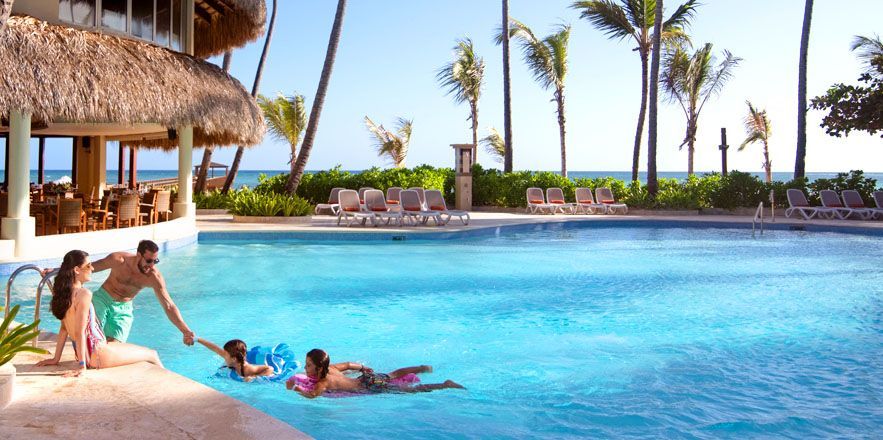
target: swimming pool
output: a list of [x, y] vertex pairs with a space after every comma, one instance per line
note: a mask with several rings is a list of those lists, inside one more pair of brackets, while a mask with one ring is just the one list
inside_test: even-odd
[[883, 432], [883, 273], [883, 238], [863, 235], [770, 231], [756, 240], [744, 229], [587, 226], [446, 241], [316, 242], [294, 240], [266, 242], [225, 241], [201, 237], [201, 244], [164, 253], [161, 267], [177, 305], [200, 336], [221, 343], [236, 336], [254, 346], [288, 342], [301, 354], [314, 347], [326, 348], [333, 361], [362, 361], [381, 371], [425, 363], [436, 367], [423, 381], [457, 380], [468, 388], [413, 395], [380, 395], [354, 398], [306, 400], [276, 384], [245, 384], [213, 377], [220, 360], [203, 348], [186, 348], [148, 291], [137, 302], [131, 342], [157, 347], [168, 368], [257, 407], [315, 437], [415, 438], [754, 437], [879, 437]]

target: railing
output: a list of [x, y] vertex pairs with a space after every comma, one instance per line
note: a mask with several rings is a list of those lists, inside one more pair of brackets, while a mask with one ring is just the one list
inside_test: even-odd
[[775, 223], [775, 193], [772, 189], [769, 194], [769, 199], [771, 207], [770, 206], [771, 216], [771, 222]]
[[[38, 266], [32, 264], [28, 264], [18, 268], [12, 273], [8, 279], [4, 307], [4, 320], [8, 317], [11, 299], [11, 288], [17, 276], [21, 273], [28, 270], [34, 270], [42, 275], [43, 269]], [[39, 319], [39, 315], [41, 303], [42, 289], [44, 285], [48, 285], [51, 290], [52, 286], [50, 278], [56, 274], [58, 270], [54, 270], [42, 277], [37, 289], [34, 320], [35, 322]], [[35, 348], [37, 343], [37, 338], [34, 338], [32, 344]], [[36, 331], [40, 331], [38, 327]]]
[[752, 237], [755, 237], [756, 230], [756, 226], [759, 221], [760, 224], [760, 232], [762, 236], [764, 231], [763, 220], [763, 202], [760, 202], [754, 216], [752, 223]]

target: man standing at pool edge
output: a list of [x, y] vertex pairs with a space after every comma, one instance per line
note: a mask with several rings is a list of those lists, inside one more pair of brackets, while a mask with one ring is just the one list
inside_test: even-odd
[[148, 287], [152, 288], [170, 322], [182, 332], [184, 345], [193, 345], [195, 336], [183, 319], [179, 310], [170, 297], [162, 276], [155, 266], [159, 263], [157, 244], [149, 240], [141, 240], [138, 245], [136, 254], [125, 252], [116, 252], [92, 263], [95, 272], [111, 269], [111, 273], [101, 287], [95, 291], [92, 301], [97, 318], [109, 341], [126, 342], [133, 320], [133, 301], [140, 291]]

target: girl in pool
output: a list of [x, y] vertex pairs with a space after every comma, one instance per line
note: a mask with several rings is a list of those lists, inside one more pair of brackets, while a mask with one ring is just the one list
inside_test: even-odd
[[223, 358], [227, 367], [235, 371], [244, 381], [249, 382], [259, 376], [270, 376], [276, 373], [270, 365], [254, 365], [246, 362], [247, 351], [247, 347], [244, 341], [236, 339], [231, 340], [225, 343], [222, 349], [215, 344], [203, 338], [196, 337], [195, 340]]
[[[315, 398], [327, 391], [366, 393], [378, 393], [390, 391], [409, 392], [426, 392], [439, 389], [464, 387], [451, 380], [436, 384], [424, 384], [413, 386], [396, 381], [406, 375], [432, 372], [432, 367], [426, 365], [401, 368], [387, 374], [375, 372], [362, 364], [349, 362], [330, 364], [330, 359], [327, 353], [320, 349], [314, 349], [306, 354], [305, 369], [306, 375], [315, 382], [311, 389], [306, 389], [299, 385], [294, 380], [290, 380], [286, 383], [286, 387], [295, 391], [308, 398]], [[357, 371], [361, 373], [360, 377], [352, 378], [343, 374], [348, 371]]]

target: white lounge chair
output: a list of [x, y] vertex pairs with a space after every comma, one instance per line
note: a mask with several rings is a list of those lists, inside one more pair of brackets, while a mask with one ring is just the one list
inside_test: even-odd
[[353, 190], [340, 190], [338, 194], [340, 208], [338, 212], [338, 219], [337, 223], [339, 226], [342, 219], [347, 219], [347, 226], [351, 225], [353, 221], [361, 220], [363, 225], [370, 219], [372, 224], [376, 226], [376, 222], [377, 216], [372, 212], [367, 212], [362, 209], [357, 192]]
[[[463, 210], [451, 210], [447, 209], [444, 198], [441, 192], [437, 190], [425, 190], [426, 201], [431, 211], [438, 211], [442, 219], [444, 224], [448, 223], [453, 217], [458, 217], [464, 225], [469, 225], [470, 217], [468, 212]], [[445, 221], [444, 216], [448, 216]]]
[[575, 211], [574, 204], [566, 202], [562, 189], [556, 187], [546, 188], [546, 199], [549, 204], [555, 205], [557, 210], [565, 214], [569, 213], [573, 214]]
[[410, 190], [414, 190], [418, 195], [421, 205], [423, 209], [428, 210], [428, 207], [426, 203], [425, 192], [424, 188], [422, 187], [411, 187], [407, 189]]
[[420, 202], [417, 191], [413, 190], [403, 190], [400, 194], [402, 213], [407, 220], [411, 221], [413, 225], [422, 224], [426, 224], [430, 218], [434, 220], [436, 225], [440, 226], [444, 225], [441, 215], [438, 211], [433, 211], [425, 210]]
[[[365, 191], [364, 195], [365, 199], [365, 209], [375, 214], [378, 218], [378, 220], [385, 219], [387, 225], [392, 220], [396, 220], [398, 226], [402, 226], [403, 220], [403, 216], [401, 211], [397, 209], [393, 210], [386, 203], [385, 195], [381, 190], [371, 189]], [[378, 226], [376, 222], [374, 226]]]
[[359, 200], [362, 205], [366, 204], [365, 203], [364, 193], [368, 190], [375, 189], [371, 187], [361, 187], [363, 188], [359, 188], [358, 193]]
[[582, 212], [588, 214], [593, 214], [598, 213], [602, 214], [606, 213], [607, 208], [605, 204], [595, 202], [591, 189], [583, 187], [575, 188], [575, 195], [576, 201], [574, 205], [577, 213]]
[[876, 191], [872, 194], [876, 207], [874, 210], [875, 214], [874, 218], [883, 218], [883, 191]]
[[554, 214], [558, 207], [546, 202], [543, 190], [541, 188], [531, 187], [532, 188], [527, 188], [526, 193], [527, 207], [526, 211], [532, 214], [542, 213], [545, 209], [550, 214]]
[[819, 190], [819, 196], [823, 206], [830, 209], [834, 216], [840, 219], [846, 219], [856, 212], [852, 209], [844, 206], [835, 190]]
[[786, 191], [786, 193], [789, 205], [785, 212], [785, 217], [790, 218], [795, 212], [800, 214], [805, 220], [809, 220], [816, 216], [830, 218], [834, 215], [834, 210], [825, 207], [811, 206], [802, 190], [791, 188]]
[[328, 199], [328, 203], [323, 203], [317, 204], [314, 213], [318, 214], [320, 210], [330, 209], [333, 215], [337, 215], [339, 210], [339, 197], [338, 199], [339, 192], [345, 188], [336, 187], [332, 189]]
[[627, 214], [628, 210], [628, 206], [623, 203], [616, 203], [615, 199], [611, 190], [605, 187], [598, 187], [595, 191], [596, 201], [605, 205], [606, 207], [606, 213], [611, 214], [616, 214], [618, 210], [623, 214]]
[[389, 187], [386, 192], [386, 201], [387, 205], [391, 205], [391, 209], [397, 210], [400, 209], [400, 194], [403, 188], [399, 187]]
[[841, 197], [844, 205], [853, 211], [853, 213], [861, 217], [862, 219], [867, 220], [872, 218], [876, 215], [875, 210], [866, 206], [859, 192], [855, 190], [843, 190], [841, 193]]

